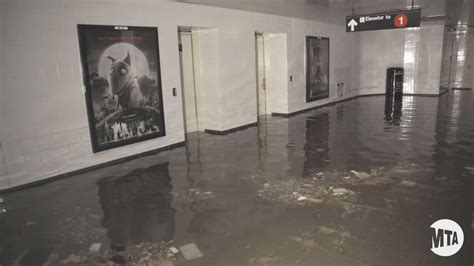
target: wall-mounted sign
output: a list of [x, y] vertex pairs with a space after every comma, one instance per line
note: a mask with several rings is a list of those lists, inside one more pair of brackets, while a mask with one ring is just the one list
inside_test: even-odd
[[371, 14], [352, 16], [346, 16], [346, 32], [372, 31], [373, 30], [398, 29], [416, 27], [420, 27], [421, 17], [421, 9], [412, 9], [414, 10], [409, 10], [386, 12]]
[[329, 97], [329, 65], [330, 61], [329, 54], [330, 56], [329, 48], [330, 50], [329, 38], [321, 37], [306, 36], [306, 70], [307, 82], [306, 101], [309, 102], [322, 99]]
[[159, 137], [165, 136], [165, 124], [164, 117], [157, 28], [148, 27], [105, 26], [87, 25], [78, 25], [84, 79], [92, 145], [94, 153], [100, 151]]

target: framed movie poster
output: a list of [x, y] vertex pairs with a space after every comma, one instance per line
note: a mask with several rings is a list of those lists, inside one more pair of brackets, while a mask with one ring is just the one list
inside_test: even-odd
[[78, 25], [78, 30], [81, 55], [91, 138], [93, 151], [97, 152], [158, 137], [165, 136], [165, 123], [164, 118], [157, 28], [149, 27]]
[[306, 95], [306, 101], [309, 102], [322, 99], [329, 97], [329, 49], [329, 38], [306, 36], [306, 70], [307, 80], [306, 84], [307, 88]]

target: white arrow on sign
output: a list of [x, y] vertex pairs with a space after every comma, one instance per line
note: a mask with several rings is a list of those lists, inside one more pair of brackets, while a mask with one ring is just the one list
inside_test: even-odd
[[355, 29], [355, 26], [359, 25], [358, 24], [354, 19], [350, 19], [352, 20], [348, 23], [348, 25], [351, 29], [352, 33]]

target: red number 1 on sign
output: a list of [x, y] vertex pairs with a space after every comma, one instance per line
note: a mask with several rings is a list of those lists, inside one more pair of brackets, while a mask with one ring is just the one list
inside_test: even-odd
[[395, 17], [394, 22], [395, 26], [399, 28], [405, 28], [408, 23], [408, 17], [404, 14], [399, 14]]

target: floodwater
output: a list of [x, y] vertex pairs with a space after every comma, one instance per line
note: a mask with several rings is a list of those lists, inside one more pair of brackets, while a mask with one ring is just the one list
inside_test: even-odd
[[[474, 96], [473, 92], [461, 91], [438, 97], [404, 97], [402, 102], [385, 111], [384, 97], [364, 97], [287, 118], [273, 117], [261, 118], [258, 126], [222, 136], [194, 133], [188, 135], [186, 146], [54, 182], [43, 186], [3, 195], [5, 212], [0, 214], [0, 265], [62, 265], [66, 264], [91, 265], [111, 264], [146, 265], [179, 265], [473, 265], [474, 174], [469, 167], [474, 167]], [[430, 224], [441, 218], [453, 219], [464, 229], [465, 240], [462, 249], [454, 256], [445, 258], [432, 254]], [[170, 246], [179, 246], [194, 242], [203, 254], [200, 258], [185, 260], [181, 253], [172, 257], [166, 249]], [[360, 180], [350, 170], [369, 173], [371, 177]], [[333, 195], [335, 187], [347, 189], [350, 193], [345, 195]], [[101, 243], [100, 251], [95, 253], [88, 250], [95, 243]], [[312, 201], [297, 200], [302, 196], [312, 197]], [[402, 181], [414, 182], [407, 186]]]

